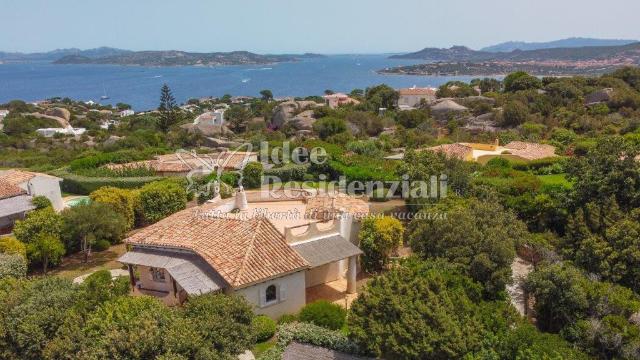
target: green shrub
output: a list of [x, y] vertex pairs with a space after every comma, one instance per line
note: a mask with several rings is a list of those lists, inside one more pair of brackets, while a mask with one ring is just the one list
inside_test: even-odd
[[112, 208], [114, 211], [124, 216], [127, 222], [127, 229], [131, 229], [133, 227], [135, 220], [135, 211], [139, 206], [140, 199], [137, 191], [126, 189], [121, 189], [113, 187], [103, 187], [90, 194], [90, 197], [93, 202], [105, 204]]
[[17, 254], [22, 256], [26, 259], [26, 245], [22, 242], [11, 236], [10, 236], [0, 238], [0, 253], [7, 254]]
[[226, 172], [228, 173], [223, 173], [220, 178], [221, 182], [229, 185], [234, 188], [238, 186], [238, 184], [239, 174], [235, 172]]
[[162, 181], [146, 184], [140, 191], [140, 203], [142, 215], [145, 222], [150, 223], [156, 222], [176, 212], [186, 208], [187, 196], [185, 189], [174, 182]]
[[488, 161], [486, 165], [490, 167], [505, 168], [510, 168], [512, 167], [512, 163], [507, 159], [502, 157], [495, 157]]
[[330, 117], [325, 117], [318, 120], [313, 124], [313, 128], [315, 132], [319, 135], [321, 139], [325, 139], [333, 135], [341, 133], [348, 131], [347, 130], [346, 122], [342, 119]]
[[25, 257], [21, 255], [17, 254], [10, 254], [0, 253], [0, 279], [4, 278], [9, 277], [21, 278], [26, 276], [27, 270], [27, 265]]
[[345, 309], [338, 305], [329, 302], [325, 300], [320, 300], [305, 306], [301, 311], [299, 316], [300, 321], [314, 324], [328, 329], [335, 330], [342, 328], [344, 326], [346, 318], [346, 313]]
[[309, 168], [309, 164], [288, 164], [281, 167], [269, 169], [264, 171], [264, 176], [274, 176], [278, 178], [283, 182], [296, 181], [301, 181], [305, 180], [305, 175]]
[[93, 249], [98, 252], [106, 250], [111, 246], [111, 244], [108, 240], [100, 239], [102, 240], [97, 240], [93, 246]]
[[402, 223], [396, 218], [389, 216], [379, 218], [375, 217], [366, 218], [362, 223], [362, 227], [360, 233], [360, 246], [364, 252], [363, 261], [363, 267], [368, 271], [379, 271], [385, 268], [389, 263], [390, 259], [394, 252], [402, 245], [404, 230]]
[[252, 322], [252, 326], [256, 335], [257, 342], [262, 342], [267, 340], [273, 337], [275, 333], [276, 329], [276, 323], [272, 319], [265, 315], [260, 315], [253, 318]]
[[243, 180], [242, 182], [244, 187], [249, 188], [259, 188], [262, 183], [263, 167], [262, 163], [256, 162], [252, 162], [247, 164], [244, 168], [242, 172], [243, 176]]
[[44, 208], [51, 207], [52, 205], [51, 201], [46, 197], [44, 196], [34, 196], [32, 200], [32, 205], [36, 207], [36, 211]]

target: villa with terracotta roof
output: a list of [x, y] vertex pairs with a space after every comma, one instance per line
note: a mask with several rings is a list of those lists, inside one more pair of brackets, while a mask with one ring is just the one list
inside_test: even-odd
[[333, 109], [343, 105], [353, 104], [356, 105], [360, 103], [358, 100], [352, 98], [345, 94], [341, 93], [336, 93], [323, 96], [325, 100], [326, 105]]
[[4, 182], [18, 187], [25, 191], [27, 195], [32, 197], [39, 196], [43, 196], [49, 199], [53, 207], [56, 211], [60, 211], [64, 208], [64, 204], [62, 198], [60, 186], [61, 179], [47, 174], [20, 170], [13, 169], [11, 170], [0, 170], [0, 182]]
[[[448, 157], [457, 158], [464, 161], [476, 161], [481, 163], [485, 163], [495, 157], [507, 157], [516, 160], [529, 161], [558, 156], [555, 153], [556, 148], [551, 145], [525, 142], [517, 141], [513, 141], [504, 146], [500, 146], [497, 139], [494, 144], [469, 143], [462, 143], [444, 144], [428, 148], [418, 149], [415, 151], [432, 151], [445, 154]], [[404, 160], [404, 152], [386, 157], [385, 159], [392, 160]]]
[[249, 162], [254, 162], [258, 161], [257, 152], [226, 151], [226, 152], [210, 154], [195, 154], [188, 152], [175, 153], [164, 155], [158, 155], [152, 160], [139, 161], [121, 164], [108, 164], [103, 167], [113, 170], [145, 168], [152, 170], [162, 176], [183, 176], [195, 169], [201, 169], [212, 170], [216, 168], [221, 167], [226, 170], [240, 170]]
[[424, 103], [429, 105], [436, 101], [436, 89], [430, 88], [423, 88], [414, 87], [408, 88], [398, 89], [399, 98], [397, 104], [400, 109], [406, 108], [407, 109], [411, 109], [419, 106]]
[[184, 210], [168, 217], [125, 239], [131, 250], [118, 259], [128, 266], [133, 294], [149, 294], [160, 298], [168, 305], [182, 304], [189, 296], [212, 292], [242, 295], [254, 306], [256, 313], [276, 318], [284, 314], [295, 313], [306, 304], [308, 288], [346, 278], [345, 296], [356, 292], [357, 257], [362, 253], [357, 244], [360, 217], [369, 213], [365, 201], [343, 195], [317, 194], [299, 189], [284, 192], [251, 192], [237, 191], [234, 197], [223, 200], [218, 198], [195, 208]]

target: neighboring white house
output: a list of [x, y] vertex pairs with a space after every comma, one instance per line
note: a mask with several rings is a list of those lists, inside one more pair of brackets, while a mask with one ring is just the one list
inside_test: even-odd
[[195, 118], [193, 124], [196, 125], [213, 125], [220, 126], [224, 125], [224, 115], [225, 109], [217, 109], [213, 111], [209, 111], [202, 114]]
[[115, 120], [106, 120], [100, 124], [100, 128], [103, 129], [108, 130], [110, 126], [117, 126], [119, 123], [119, 121]]
[[132, 110], [130, 109], [126, 109], [119, 112], [119, 116], [122, 117], [131, 116], [135, 114], [136, 113]]
[[5, 170], [0, 172], [0, 181], [5, 182], [18, 187], [24, 190], [26, 194], [32, 197], [39, 196], [44, 196], [50, 200], [54, 209], [57, 211], [61, 211], [64, 207], [60, 187], [60, 183], [62, 179], [47, 174], [18, 170]]
[[132, 248], [118, 260], [128, 266], [134, 293], [140, 293], [159, 297], [168, 305], [182, 304], [189, 296], [211, 292], [242, 295], [253, 305], [256, 313], [276, 318], [299, 311], [307, 302], [307, 288], [346, 278], [346, 293], [356, 293], [357, 258], [362, 252], [356, 245], [359, 228], [356, 213], [369, 211], [365, 201], [341, 195], [315, 195], [305, 190], [295, 190], [294, 196], [283, 192], [275, 196], [271, 193], [261, 192], [246, 193], [239, 189], [234, 197], [224, 200], [218, 199], [198, 207], [181, 211], [146, 228], [124, 240]]
[[26, 191], [19, 187], [8, 182], [0, 180], [0, 234], [10, 233], [16, 220], [24, 219], [26, 213], [35, 208], [31, 202], [32, 197], [28, 195]]
[[437, 89], [431, 88], [421, 88], [413, 87], [411, 88], [404, 88], [398, 90], [399, 95], [398, 102], [398, 106], [401, 110], [407, 108], [405, 109], [410, 109], [415, 108], [419, 106], [423, 103], [430, 105], [436, 101], [436, 93]]
[[84, 128], [73, 128], [69, 126], [65, 128], [47, 128], [37, 129], [36, 132], [42, 136], [47, 137], [52, 137], [57, 134], [68, 135], [76, 136], [84, 134], [87, 130]]

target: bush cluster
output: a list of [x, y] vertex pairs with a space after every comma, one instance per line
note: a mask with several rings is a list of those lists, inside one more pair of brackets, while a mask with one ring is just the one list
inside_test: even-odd
[[342, 328], [344, 326], [346, 319], [346, 310], [340, 306], [325, 300], [321, 300], [308, 304], [300, 311], [299, 318], [300, 321], [314, 324], [328, 329], [335, 330]]

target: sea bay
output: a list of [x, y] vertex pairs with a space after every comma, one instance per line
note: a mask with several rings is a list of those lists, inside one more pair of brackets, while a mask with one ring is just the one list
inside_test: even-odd
[[[332, 55], [327, 57], [307, 59], [298, 62], [258, 65], [207, 67], [152, 67], [105, 65], [58, 65], [46, 62], [14, 63], [0, 64], [0, 103], [5, 103], [13, 99], [35, 101], [58, 96], [80, 100], [114, 104], [121, 102], [130, 104], [137, 112], [157, 107], [160, 87], [165, 83], [170, 86], [178, 103], [195, 97], [231, 95], [258, 96], [260, 90], [271, 89], [275, 97], [321, 95], [327, 90], [348, 92], [354, 89], [385, 83], [393, 87], [428, 86], [438, 86], [450, 80], [470, 81], [471, 77], [465, 76], [455, 77], [433, 76], [383, 75], [375, 71], [388, 67], [416, 64], [420, 61], [388, 59], [388, 55]], [[102, 95], [110, 96], [108, 100], [99, 100]]]

